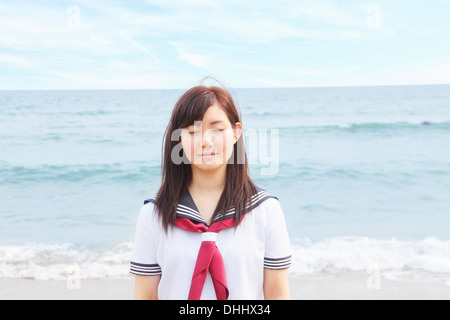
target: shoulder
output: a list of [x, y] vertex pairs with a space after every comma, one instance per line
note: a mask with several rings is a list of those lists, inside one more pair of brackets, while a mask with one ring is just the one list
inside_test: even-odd
[[142, 225], [143, 226], [150, 227], [150, 226], [158, 223], [158, 216], [156, 212], [156, 208], [154, 202], [155, 198], [154, 197], [145, 200], [139, 211], [138, 218], [138, 224]]
[[144, 201], [144, 205], [149, 204], [147, 203], [152, 203], [154, 204], [156, 198], [154, 197], [150, 198], [149, 198], [145, 200]]
[[274, 195], [262, 188], [257, 187], [257, 191], [252, 197], [251, 205], [251, 209], [256, 215], [261, 217], [261, 218], [265, 217], [272, 216], [278, 217], [283, 215], [282, 209], [279, 201], [278, 197]]
[[143, 204], [140, 211], [140, 214], [152, 214], [152, 212], [154, 212], [156, 207], [155, 204], [155, 197], [154, 197], [144, 200]]
[[279, 205], [279, 198], [274, 195], [270, 193], [264, 189], [257, 186], [256, 187], [256, 192], [252, 197], [252, 199], [251, 203], [253, 208], [255, 208], [261, 206], [265, 207], [270, 206]]

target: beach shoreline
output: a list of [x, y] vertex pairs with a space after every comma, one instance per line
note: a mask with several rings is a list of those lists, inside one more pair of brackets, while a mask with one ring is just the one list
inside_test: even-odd
[[[450, 300], [450, 283], [445, 281], [419, 281], [391, 280], [383, 276], [376, 280], [372, 279], [370, 274], [363, 272], [348, 272], [336, 274], [305, 276], [290, 276], [291, 300], [426, 300], [430, 299], [437, 300]], [[92, 279], [75, 281], [19, 279], [0, 279], [0, 300], [6, 300], [132, 300], [134, 284], [133, 277], [128, 279]]]

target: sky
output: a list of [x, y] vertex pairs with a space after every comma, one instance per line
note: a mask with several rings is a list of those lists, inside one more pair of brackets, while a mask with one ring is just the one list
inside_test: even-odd
[[369, 0], [345, 0], [339, 1], [317, 0], [245, 0], [143, 0], [21, 1], [0, 0], [0, 90], [45, 89], [178, 89], [198, 84], [202, 77], [211, 76], [228, 86], [235, 88], [296, 87], [437, 84], [450, 84], [450, 0]]

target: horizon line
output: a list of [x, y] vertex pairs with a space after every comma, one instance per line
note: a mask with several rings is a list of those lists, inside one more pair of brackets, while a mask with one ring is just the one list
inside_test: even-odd
[[[229, 87], [233, 90], [237, 90], [242, 89], [246, 90], [259, 89], [305, 89], [328, 88], [348, 88], [371, 87], [387, 87], [428, 86], [435, 86], [450, 85], [450, 83], [426, 83], [422, 84], [394, 84], [362, 85], [348, 85], [326, 86], [279, 86], [257, 87]], [[99, 89], [101, 88], [81, 89], [71, 88], [57, 89], [31, 89], [27, 88], [19, 89], [15, 88], [11, 89], [6, 89], [0, 88], [0, 91], [122, 91], [134, 91], [157, 90], [186, 90], [186, 88], [190, 88], [194, 86], [191, 86], [183, 88], [107, 88]]]

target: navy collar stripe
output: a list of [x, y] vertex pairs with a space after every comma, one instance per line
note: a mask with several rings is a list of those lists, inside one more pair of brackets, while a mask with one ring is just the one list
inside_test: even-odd
[[200, 213], [197, 211], [185, 206], [181, 204], [178, 204], [177, 211], [178, 212], [184, 213], [190, 215], [195, 216], [199, 218], [201, 217]]
[[[184, 217], [189, 219], [194, 222], [198, 222], [207, 225], [203, 218], [199, 212], [188, 190], [186, 190], [179, 203], [177, 207], [177, 217]], [[253, 210], [254, 209], [266, 200], [272, 198], [279, 199], [276, 197], [271, 195], [266, 191], [257, 187], [257, 193], [253, 195], [251, 200], [251, 204], [247, 205], [244, 213], [247, 213], [251, 206]], [[231, 218], [235, 215], [235, 208], [231, 208], [223, 214], [213, 220], [213, 223], [217, 221], [226, 219]], [[150, 202], [155, 203], [155, 196], [144, 201], [144, 205]]]

